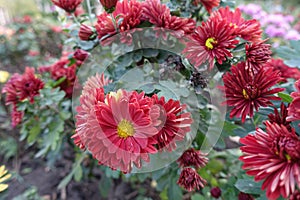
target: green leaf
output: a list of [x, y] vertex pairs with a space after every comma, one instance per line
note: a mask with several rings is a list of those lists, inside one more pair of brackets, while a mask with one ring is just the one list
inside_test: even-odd
[[77, 166], [76, 169], [74, 173], [74, 177], [75, 181], [79, 182], [82, 178], [83, 172], [82, 173], [82, 168], [79, 164], [78, 168]]
[[239, 179], [235, 184], [235, 186], [239, 191], [250, 194], [261, 194], [264, 192], [261, 189], [261, 183], [256, 182], [253, 180], [249, 178], [250, 179]]
[[170, 178], [169, 186], [167, 191], [167, 195], [170, 200], [173, 199], [182, 199], [182, 197], [183, 197], [181, 188], [178, 186], [177, 181], [175, 177], [171, 177], [173, 178]]
[[101, 197], [106, 198], [108, 197], [110, 189], [111, 189], [113, 184], [112, 179], [108, 178], [105, 176], [101, 176], [101, 178], [99, 184], [99, 188], [101, 195]]
[[27, 142], [30, 143], [32, 143], [36, 141], [37, 137], [40, 133], [41, 130], [40, 125], [41, 124], [36, 124], [35, 126], [30, 129], [28, 139], [27, 137]]
[[294, 100], [293, 99], [289, 94], [284, 94], [286, 93], [279, 92], [278, 95], [282, 100], [284, 102], [290, 103]]
[[200, 194], [197, 193], [192, 195], [191, 200], [206, 200], [206, 198]]

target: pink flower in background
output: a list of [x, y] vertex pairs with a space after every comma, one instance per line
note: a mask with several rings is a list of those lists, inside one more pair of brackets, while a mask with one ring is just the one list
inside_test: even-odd
[[190, 131], [190, 127], [193, 121], [189, 112], [182, 112], [186, 109], [186, 105], [181, 105], [179, 101], [175, 101], [171, 99], [166, 102], [164, 97], [158, 98], [158, 95], [153, 95], [152, 98], [153, 102], [153, 106], [151, 108], [151, 116], [159, 132], [152, 137], [158, 142], [158, 150], [166, 150], [171, 151], [176, 149], [176, 141], [182, 141], [187, 133]]
[[190, 61], [197, 67], [204, 63], [208, 61], [210, 71], [214, 66], [214, 60], [216, 59], [218, 63], [222, 64], [223, 61], [226, 60], [226, 57], [232, 57], [232, 53], [228, 50], [235, 47], [238, 42], [233, 34], [234, 30], [228, 25], [226, 20], [220, 20], [217, 18], [212, 18], [205, 22], [202, 22], [201, 26], [197, 27], [194, 34], [191, 34], [190, 41], [187, 42], [186, 47], [183, 52]]
[[195, 169], [188, 167], [182, 170], [179, 178], [177, 182], [178, 185], [182, 187], [186, 190], [190, 192], [196, 190], [194, 189], [200, 190], [200, 188], [203, 188], [206, 183], [207, 183], [205, 179], [204, 179], [197, 173]]
[[281, 100], [281, 98], [272, 95], [284, 90], [284, 88], [275, 88], [271, 89], [272, 86], [281, 81], [280, 74], [278, 71], [274, 71], [271, 69], [260, 68], [258, 72], [253, 75], [247, 70], [244, 62], [243, 62], [231, 67], [231, 72], [227, 72], [223, 77], [226, 101], [224, 103], [233, 108], [230, 113], [230, 117], [241, 117], [243, 123], [248, 115], [253, 118], [254, 110], [258, 111], [260, 107], [266, 107], [269, 105], [273, 105], [271, 100]]
[[267, 121], [266, 123], [266, 132], [258, 128], [253, 136], [250, 134], [239, 140], [244, 146], [240, 147], [240, 148], [244, 155], [239, 158], [245, 164], [241, 167], [246, 170], [248, 175], [254, 176], [254, 181], [264, 181], [262, 185], [262, 190], [267, 189], [266, 194], [269, 199], [274, 200], [278, 198], [281, 194], [284, 198], [288, 198], [295, 190], [295, 186], [300, 186], [300, 139], [295, 132], [295, 130], [289, 131], [285, 126], [274, 123], [272, 124]]

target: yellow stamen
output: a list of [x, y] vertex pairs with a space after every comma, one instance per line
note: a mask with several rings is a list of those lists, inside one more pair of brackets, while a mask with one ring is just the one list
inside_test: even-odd
[[249, 95], [247, 93], [245, 89], [243, 89], [242, 92], [245, 99], [249, 99]]
[[230, 23], [229, 26], [234, 28], [238, 28], [238, 26], [234, 23]]
[[122, 121], [121, 119], [121, 123], [120, 121], [117, 127], [117, 130], [118, 136], [122, 138], [126, 138], [130, 136], [133, 136], [135, 132], [134, 128], [131, 122], [130, 122], [125, 119], [123, 119]]
[[214, 39], [216, 38], [208, 38], [205, 43], [205, 45], [208, 49], [212, 49], [215, 47], [212, 45], [217, 44], [217, 40]]
[[285, 156], [288, 162], [289, 161], [291, 160], [291, 156], [287, 154], [285, 154]]

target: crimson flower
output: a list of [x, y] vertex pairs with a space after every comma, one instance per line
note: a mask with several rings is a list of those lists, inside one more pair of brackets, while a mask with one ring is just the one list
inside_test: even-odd
[[218, 187], [213, 187], [210, 191], [212, 197], [213, 197], [217, 199], [221, 196], [222, 192], [220, 188]]
[[207, 163], [208, 161], [207, 154], [202, 153], [200, 150], [196, 150], [192, 148], [186, 150], [177, 161], [179, 163], [180, 167], [184, 167], [193, 166], [196, 168], [204, 167]]
[[113, 35], [117, 33], [117, 31], [122, 32], [124, 32], [133, 29], [140, 24], [142, 15], [142, 7], [141, 3], [135, 0], [127, 1], [129, 0], [126, 0], [122, 1], [118, 1], [115, 10], [112, 14], [116, 21], [114, 23], [112, 17], [112, 16], [105, 12], [98, 16], [97, 25], [96, 23], [95, 27], [98, 33], [98, 37], [103, 39], [104, 36], [106, 36], [104, 39]]
[[286, 78], [291, 78], [296, 80], [300, 79], [300, 70], [297, 68], [290, 67], [284, 63], [282, 59], [275, 59], [273, 58], [267, 62], [264, 66], [265, 67], [269, 67], [274, 69], [275, 70], [279, 70], [281, 73], [281, 77], [284, 78], [283, 82], [287, 82]]
[[111, 9], [115, 7], [118, 1], [119, 0], [100, 0], [100, 2], [105, 9], [107, 10]]
[[300, 105], [300, 80], [299, 80], [294, 83], [296, 84], [294, 84], [297, 91], [296, 92], [292, 92], [291, 95], [293, 97], [293, 101], [292, 101], [287, 109], [288, 110], [288, 114], [287, 121], [293, 121], [300, 120], [300, 109], [299, 111]]
[[277, 123], [278, 125], [282, 125], [286, 126], [288, 130], [291, 130], [292, 128], [289, 121], [287, 121], [288, 112], [287, 108], [284, 103], [281, 103], [280, 110], [280, 114], [277, 108], [274, 108], [274, 114], [272, 113], [268, 115], [269, 121], [272, 123]]
[[17, 95], [16, 83], [21, 82], [22, 80], [22, 75], [16, 73], [11, 76], [11, 77], [7, 82], [2, 89], [2, 93], [6, 93], [6, 98], [5, 103], [6, 105], [17, 104], [19, 101], [19, 99]]
[[170, 10], [167, 6], [163, 4], [158, 0], [148, 0], [150, 1], [145, 1], [143, 4], [143, 18], [153, 24], [161, 28], [168, 29], [178, 32], [175, 34], [181, 37], [185, 34], [190, 34], [194, 31], [196, 24], [196, 23], [193, 19], [189, 18], [183, 18], [171, 15]]
[[200, 190], [200, 188], [203, 188], [206, 183], [207, 183], [205, 179], [204, 179], [197, 173], [195, 169], [188, 167], [182, 170], [179, 178], [177, 182], [178, 185], [182, 187], [186, 190], [190, 192], [191, 191], [196, 190], [194, 189]]
[[75, 11], [78, 5], [82, 3], [83, 0], [51, 0], [55, 5], [65, 10], [65, 11], [70, 13]]
[[242, 14], [239, 8], [237, 8], [233, 11], [232, 12], [228, 6], [226, 7], [222, 7], [216, 11], [213, 12], [211, 17], [216, 17], [220, 19], [225, 19], [230, 27], [234, 30], [233, 34], [251, 42], [257, 42], [261, 41], [262, 31], [262, 30], [258, 21], [254, 19], [250, 20], [245, 20], [242, 16]]
[[95, 35], [96, 36], [94, 31], [93, 28], [87, 25], [83, 24], [81, 24], [79, 31], [79, 33], [78, 34], [80, 39], [86, 41], [95, 39]]
[[300, 200], [300, 191], [298, 190], [297, 190], [290, 196], [289, 200]]
[[74, 53], [73, 56], [76, 60], [76, 64], [79, 66], [82, 65], [83, 62], [88, 58], [89, 54], [87, 51], [81, 49], [77, 49]]
[[160, 131], [152, 137], [159, 143], [157, 145], [159, 150], [165, 149], [171, 151], [176, 148], [176, 141], [182, 141], [187, 133], [190, 131], [190, 126], [193, 121], [191, 118], [190, 113], [182, 112], [186, 109], [186, 105], [180, 105], [180, 101], [175, 101], [171, 99], [166, 102], [164, 97], [158, 98], [158, 95], [153, 95], [152, 98], [153, 102], [153, 106], [152, 106], [150, 111], [150, 115], [154, 124], [157, 128]]
[[267, 69], [261, 68], [256, 74], [252, 74], [247, 71], [244, 61], [236, 65], [231, 67], [231, 72], [227, 72], [223, 77], [223, 80], [225, 88], [225, 95], [226, 99], [225, 103], [229, 106], [232, 106], [232, 109], [230, 113], [230, 117], [241, 117], [243, 123], [248, 115], [252, 118], [254, 110], [254, 107], [257, 112], [261, 106], [266, 107], [269, 105], [273, 105], [270, 100], [280, 100], [280, 97], [271, 96], [274, 94], [280, 92], [284, 90], [283, 88], [279, 88], [269, 89], [281, 80], [279, 72], [271, 69]]
[[247, 69], [248, 67], [250, 71], [256, 71], [260, 68], [263, 67], [264, 64], [271, 59], [271, 55], [272, 53], [270, 49], [271, 47], [271, 45], [264, 42], [267, 40], [262, 41], [257, 43], [253, 43], [249, 44], [247, 42], [245, 46], [246, 54], [246, 63]]
[[220, 0], [194, 0], [193, 4], [194, 3], [195, 6], [196, 4], [196, 7], [199, 3], [203, 5], [208, 12], [209, 13], [211, 13], [213, 8], [216, 7], [218, 7], [220, 3]]
[[232, 57], [232, 53], [228, 49], [234, 48], [238, 41], [234, 39], [233, 32], [235, 31], [227, 24], [226, 20], [220, 20], [216, 18], [211, 18], [206, 22], [202, 22], [202, 25], [196, 28], [195, 33], [191, 34], [190, 41], [187, 42], [186, 47], [183, 52], [190, 61], [198, 68], [204, 62], [208, 61], [209, 65], [209, 69], [212, 69], [214, 65], [214, 59], [216, 59], [218, 63], [222, 64], [223, 61], [226, 60], [226, 57]]
[[251, 195], [246, 193], [240, 192], [238, 195], [238, 200], [255, 200]]
[[266, 189], [266, 195], [270, 200], [276, 199], [281, 195], [286, 198], [295, 191], [295, 187], [296, 185], [300, 186], [300, 139], [293, 128], [290, 132], [285, 126], [266, 121], [266, 132], [258, 128], [253, 136], [250, 134], [239, 140], [244, 146], [240, 147], [240, 148], [244, 155], [239, 158], [244, 163], [242, 167], [243, 169], [247, 170], [247, 174], [253, 176], [255, 181], [264, 181], [262, 185], [262, 190]]
[[17, 110], [17, 106], [14, 104], [12, 109], [11, 116], [12, 123], [12, 127], [15, 127], [22, 122], [23, 116], [24, 116], [24, 112], [20, 111]]

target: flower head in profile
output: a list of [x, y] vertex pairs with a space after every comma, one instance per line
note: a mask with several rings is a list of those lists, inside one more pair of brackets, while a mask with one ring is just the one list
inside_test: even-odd
[[232, 107], [230, 114], [231, 118], [235, 116], [237, 117], [241, 117], [243, 123], [248, 115], [252, 117], [254, 113], [254, 108], [257, 112], [260, 107], [266, 107], [272, 104], [271, 100], [280, 100], [280, 98], [272, 95], [285, 90], [282, 88], [270, 88], [281, 80], [279, 72], [271, 69], [266, 69], [262, 68], [255, 74], [249, 73], [246, 68], [244, 61], [236, 65], [231, 67], [231, 72], [227, 72], [223, 77], [224, 87], [225, 85], [225, 96], [227, 101], [223, 102]]
[[107, 12], [111, 12], [109, 11], [112, 10], [116, 5], [118, 1], [119, 0], [100, 0], [100, 2]]
[[180, 105], [180, 101], [176, 101], [171, 99], [166, 102], [165, 98], [163, 97], [158, 98], [158, 95], [153, 95], [152, 98], [153, 102], [153, 106], [151, 107], [150, 114], [152, 120], [154, 124], [157, 128], [159, 132], [152, 137], [158, 142], [157, 145], [159, 150], [166, 150], [171, 151], [176, 149], [176, 141], [182, 141], [187, 133], [190, 131], [190, 127], [193, 121], [189, 113], [183, 111], [186, 109], [186, 105]]
[[281, 77], [284, 78], [283, 82], [287, 82], [287, 79], [290, 78], [297, 80], [300, 79], [300, 70], [297, 68], [290, 67], [284, 63], [282, 59], [275, 59], [273, 58], [267, 62], [264, 66], [265, 68], [268, 67], [273, 68], [275, 70], [279, 70], [281, 73]]
[[262, 42], [248, 44], [248, 42], [245, 46], [246, 54], [246, 67], [249, 68], [250, 71], [254, 71], [255, 72], [259, 70], [259, 68], [263, 67], [265, 63], [269, 61], [271, 58], [271, 53], [272, 55], [271, 49], [270, 51], [271, 46], [270, 44], [266, 44], [264, 39], [264, 41], [260, 41]]
[[84, 24], [81, 24], [78, 35], [81, 40], [86, 41], [92, 40], [96, 38], [96, 34], [94, 29], [93, 31], [94, 28]]
[[75, 11], [78, 5], [79, 6], [83, 0], [51, 0], [55, 5], [65, 10], [65, 11], [70, 13]]
[[192, 148], [186, 150], [177, 161], [181, 167], [185, 167], [192, 166], [196, 168], [200, 168], [205, 166], [206, 165], [208, 161], [207, 154], [202, 153], [200, 150], [196, 150]]
[[11, 174], [9, 174], [7, 170], [6, 170], [4, 165], [0, 166], [0, 193], [4, 191], [8, 188], [9, 185], [4, 183], [6, 181], [11, 178]]
[[216, 198], [217, 200], [222, 194], [222, 190], [218, 187], [213, 187], [210, 191], [212, 197]]
[[250, 134], [239, 140], [244, 146], [240, 147], [243, 154], [239, 159], [244, 163], [242, 168], [246, 170], [248, 175], [254, 176], [255, 181], [263, 181], [262, 188], [264, 191], [266, 188], [266, 194], [269, 199], [274, 200], [278, 198], [281, 194], [284, 198], [288, 198], [295, 190], [295, 186], [300, 186], [300, 139], [293, 128], [290, 132], [285, 126], [266, 121], [266, 132], [258, 128], [254, 135]]
[[183, 52], [190, 61], [197, 67], [198, 67], [205, 62], [208, 61], [210, 70], [214, 67], [214, 60], [216, 59], [218, 63], [222, 64], [223, 61], [226, 60], [226, 57], [232, 57], [232, 53], [228, 50], [234, 48], [238, 41], [234, 39], [233, 33], [234, 29], [233, 29], [227, 24], [226, 20], [220, 20], [217, 18], [212, 18], [207, 21], [202, 23], [202, 25], [196, 28], [195, 33], [191, 35], [190, 40], [187, 42], [186, 47]]
[[195, 169], [188, 167], [183, 169], [182, 170], [180, 176], [177, 182], [177, 184], [183, 188], [188, 191], [200, 190], [200, 188], [203, 188], [206, 183], [207, 183], [205, 179], [204, 179], [197, 173]]
[[218, 7], [220, 3], [220, 0], [194, 0], [193, 3], [193, 4], [197, 6], [199, 3], [203, 5], [208, 12], [209, 13], [211, 13], [213, 8], [216, 7]]
[[246, 193], [240, 192], [239, 192], [238, 196], [238, 200], [255, 200], [251, 195]]

